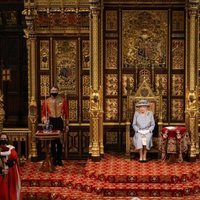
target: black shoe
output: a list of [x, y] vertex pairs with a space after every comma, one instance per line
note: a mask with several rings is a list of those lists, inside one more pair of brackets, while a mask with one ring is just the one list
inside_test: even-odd
[[57, 161], [53, 160], [52, 163], [55, 167], [57, 165]]
[[57, 165], [62, 166], [63, 166], [63, 163], [60, 159], [58, 162], [57, 160]]

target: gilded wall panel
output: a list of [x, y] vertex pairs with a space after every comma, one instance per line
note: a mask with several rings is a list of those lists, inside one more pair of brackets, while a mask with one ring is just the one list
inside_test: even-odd
[[77, 41], [75, 40], [55, 40], [54, 43], [54, 56], [53, 54], [54, 61], [54, 65], [56, 70], [57, 80], [56, 80], [58, 87], [59, 85], [60, 90], [65, 92], [68, 94], [78, 94], [78, 75], [77, 52]]
[[184, 119], [184, 100], [182, 99], [172, 99], [171, 102], [171, 121], [183, 121]]
[[184, 55], [185, 57], [184, 52], [184, 40], [172, 40], [172, 69], [184, 69], [184, 57], [185, 59]]
[[107, 40], [106, 40], [105, 46], [106, 50], [105, 49], [106, 54], [106, 58], [105, 58], [106, 60], [105, 61], [106, 69], [117, 69], [118, 67], [118, 44], [117, 40], [111, 39]]
[[106, 144], [118, 144], [118, 132], [112, 131], [114, 132], [109, 132], [111, 131], [107, 132], [106, 133]]
[[133, 74], [123, 74], [122, 77], [122, 95], [125, 96], [127, 95], [127, 86], [131, 88], [133, 91], [134, 89], [134, 79]]
[[122, 53], [123, 67], [132, 67], [136, 66], [141, 67], [145, 66], [148, 67], [153, 65], [156, 66], [160, 66], [160, 64], [166, 63], [167, 48], [168, 20], [168, 12], [163, 10], [160, 11], [156, 10], [146, 11], [148, 10], [131, 10], [133, 11], [127, 10], [122, 12]]
[[173, 74], [172, 77], [172, 96], [184, 96], [184, 75], [182, 74]]
[[127, 100], [128, 99], [124, 98], [122, 100], [122, 121], [126, 121], [127, 115]]
[[49, 75], [40, 75], [40, 96], [43, 97], [47, 97], [51, 94], [49, 93], [50, 91], [50, 79]]
[[162, 104], [162, 111], [163, 121], [166, 122], [167, 120], [168, 113], [167, 110], [167, 106], [168, 108], [167, 104], [167, 100], [165, 99], [163, 99]]
[[161, 82], [162, 90], [162, 94], [163, 96], [167, 96], [167, 89], [168, 83], [167, 74], [156, 74], [155, 79], [156, 90], [157, 92], [160, 84]]
[[73, 121], [71, 122], [75, 121], [78, 121], [78, 101], [76, 100], [68, 100], [69, 108], [69, 121]]
[[106, 99], [105, 104], [105, 119], [109, 121], [114, 121], [118, 120], [118, 108], [119, 106], [118, 99], [113, 99], [109, 98], [111, 99]]
[[183, 32], [184, 30], [184, 20], [185, 22], [184, 17], [184, 11], [173, 11], [172, 14], [172, 31], [175, 32]]
[[41, 40], [40, 43], [40, 70], [49, 70], [50, 66], [49, 68], [49, 40]]
[[118, 23], [117, 25], [118, 20], [117, 11], [106, 11], [106, 31], [116, 31], [118, 27]]
[[82, 78], [82, 92], [83, 96], [89, 96], [90, 94], [90, 76], [88, 75], [83, 75]]
[[85, 69], [89, 69], [90, 67], [90, 59], [89, 54], [90, 56], [89, 51], [89, 40], [83, 40], [82, 43], [82, 68]]
[[106, 94], [108, 96], [117, 96], [118, 94], [118, 74], [107, 74], [105, 78], [106, 80], [105, 79]]
[[71, 153], [78, 153], [79, 151], [79, 136], [78, 132], [73, 131], [69, 131], [68, 136], [68, 146], [69, 144], [68, 149], [68, 151]]
[[57, 28], [62, 26], [64, 21], [65, 21], [63, 16], [66, 16], [62, 14], [64, 13], [59, 13], [55, 12], [57, 13], [50, 13], [49, 17], [50, 19], [50, 24], [52, 28]]
[[38, 27], [43, 28], [45, 28], [43, 29], [49, 28], [50, 24], [50, 18], [49, 18], [47, 13], [43, 12], [45, 13], [42, 12], [41, 14], [40, 12], [34, 20], [34, 24], [36, 28], [40, 28]]
[[82, 100], [82, 120], [85, 121], [89, 121], [90, 117], [89, 108], [90, 108], [90, 104], [89, 100]]

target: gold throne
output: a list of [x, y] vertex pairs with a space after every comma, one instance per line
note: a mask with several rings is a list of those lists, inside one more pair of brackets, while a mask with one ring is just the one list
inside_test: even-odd
[[153, 136], [153, 146], [150, 151], [150, 152], [154, 152], [159, 154], [160, 150], [160, 135], [162, 128], [162, 123], [163, 125], [162, 118], [162, 89], [161, 84], [158, 88], [158, 92], [157, 93], [153, 92], [153, 91], [149, 85], [147, 78], [144, 76], [138, 87], [137, 91], [135, 93], [133, 92], [132, 91], [130, 87], [127, 88], [127, 102], [126, 123], [126, 156], [130, 156], [131, 153], [133, 153], [137, 152], [133, 145], [132, 138], [133, 140], [133, 134], [131, 137], [131, 133], [133, 132], [132, 124], [133, 118], [134, 113], [137, 109], [135, 105], [139, 100], [144, 99], [148, 100], [150, 104], [150, 105], [149, 109], [154, 113], [154, 117], [156, 124]]

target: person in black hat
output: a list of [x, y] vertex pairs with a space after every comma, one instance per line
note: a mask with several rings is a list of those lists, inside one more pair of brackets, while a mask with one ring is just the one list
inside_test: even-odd
[[139, 151], [140, 158], [139, 159], [140, 162], [145, 162], [147, 161], [146, 154], [147, 156], [147, 151], [148, 149], [149, 151], [153, 144], [152, 139], [153, 131], [155, 126], [155, 122], [153, 114], [151, 111], [148, 111], [148, 107], [150, 106], [149, 102], [146, 100], [141, 100], [135, 104], [137, 109], [134, 115], [133, 121], [132, 125], [135, 132], [133, 139], [133, 143], [136, 149], [140, 150]]

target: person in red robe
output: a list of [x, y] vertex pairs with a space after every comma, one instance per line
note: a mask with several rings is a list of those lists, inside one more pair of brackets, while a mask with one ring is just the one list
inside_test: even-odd
[[11, 152], [8, 150], [10, 149], [5, 146], [0, 145], [0, 200], [9, 200], [8, 185], [8, 169], [5, 163], [7, 162], [7, 161], [6, 157], [7, 158]]
[[14, 146], [8, 144], [8, 138], [6, 134], [1, 134], [0, 141], [1, 145], [5, 145], [6, 149], [7, 147], [8, 149], [9, 154], [6, 159], [5, 165], [8, 169], [7, 179], [8, 183], [8, 192], [9, 200], [20, 200], [20, 196], [21, 184], [19, 170], [19, 162], [18, 155], [16, 151]]

